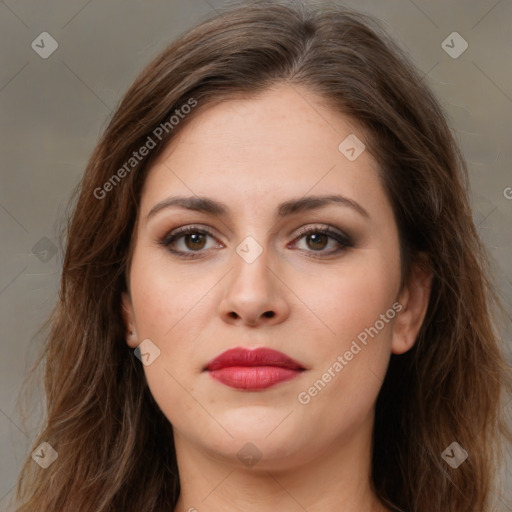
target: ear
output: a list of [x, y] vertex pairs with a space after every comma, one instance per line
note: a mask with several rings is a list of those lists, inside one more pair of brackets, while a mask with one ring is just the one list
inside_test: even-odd
[[391, 350], [393, 354], [401, 354], [409, 350], [413, 347], [427, 311], [430, 295], [432, 280], [432, 274], [423, 257], [418, 262], [413, 265], [409, 281], [396, 299], [403, 309], [400, 309], [393, 325], [392, 343]]
[[122, 306], [122, 312], [126, 333], [126, 339], [128, 346], [134, 349], [139, 345], [138, 341], [138, 337], [135, 324], [135, 319], [133, 307], [131, 300], [129, 296], [126, 292], [122, 292], [122, 298], [121, 296]]

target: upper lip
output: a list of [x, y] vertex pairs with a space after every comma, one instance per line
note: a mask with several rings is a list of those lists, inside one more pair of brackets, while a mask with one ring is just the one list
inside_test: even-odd
[[305, 368], [298, 362], [281, 352], [268, 348], [263, 347], [252, 349], [238, 347], [225, 351], [213, 359], [205, 366], [204, 370], [219, 370], [227, 367], [240, 366], [250, 367], [263, 366], [273, 366], [297, 370], [304, 370]]

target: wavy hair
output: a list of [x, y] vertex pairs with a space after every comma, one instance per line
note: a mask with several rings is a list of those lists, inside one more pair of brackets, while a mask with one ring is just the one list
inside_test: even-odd
[[[442, 108], [409, 59], [374, 18], [335, 4], [265, 1], [240, 4], [214, 14], [175, 40], [140, 73], [121, 101], [94, 150], [70, 204], [59, 298], [48, 322], [44, 349], [32, 370], [44, 363], [45, 418], [32, 450], [45, 440], [58, 452], [58, 459], [44, 471], [28, 456], [16, 485], [17, 512], [67, 511], [94, 512], [150, 512], [174, 509], [180, 490], [172, 427], [150, 394], [141, 363], [127, 347], [121, 308], [121, 292], [126, 291], [135, 224], [145, 177], [153, 161], [180, 130], [206, 106], [235, 97], [251, 97], [279, 83], [318, 95], [333, 109], [363, 127], [366, 146], [379, 165], [379, 178], [391, 202], [400, 234], [402, 283], [407, 283], [411, 264], [421, 260], [434, 275], [427, 313], [413, 349], [402, 355], [393, 355], [376, 405], [371, 481], [377, 497], [394, 511], [421, 512], [479, 512], [491, 510], [504, 439], [512, 440], [502, 405], [512, 379], [504, 355], [501, 325], [508, 318], [493, 287], [491, 262], [476, 230], [470, 210], [468, 170]], [[114, 184], [112, 178], [160, 126], [192, 99], [199, 104], [172, 129], [165, 130], [155, 146]], [[469, 453], [466, 461], [453, 470], [440, 455], [455, 440]]]

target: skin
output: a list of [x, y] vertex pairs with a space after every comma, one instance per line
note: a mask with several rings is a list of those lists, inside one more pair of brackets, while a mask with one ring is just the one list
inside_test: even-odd
[[[350, 133], [364, 141], [364, 133], [349, 119], [328, 109], [314, 93], [282, 84], [250, 99], [234, 99], [203, 109], [175, 138], [150, 169], [141, 198], [132, 263], [129, 273], [129, 293], [122, 297], [128, 345], [133, 349], [148, 338], [160, 349], [160, 355], [144, 369], [151, 394], [173, 426], [182, 491], [175, 512], [194, 510], [223, 511], [324, 511], [365, 512], [390, 510], [378, 501], [370, 487], [371, 440], [375, 403], [392, 353], [400, 354], [412, 348], [428, 305], [431, 277], [415, 266], [409, 285], [400, 291], [400, 258], [398, 232], [392, 208], [376, 173], [377, 165], [368, 150], [351, 162], [337, 148]], [[307, 368], [298, 377], [262, 391], [240, 391], [215, 381], [203, 368], [210, 360], [231, 347], [268, 347], [284, 352]], [[397, 300], [403, 308], [305, 405], [297, 401], [298, 394], [308, 390], [349, 347], [361, 332], [373, 325]], [[368, 212], [368, 219], [350, 207], [333, 204], [311, 211], [303, 211], [280, 219], [275, 216], [277, 205], [286, 200], [323, 194], [340, 194], [356, 202]], [[230, 212], [226, 217], [176, 207], [163, 208], [147, 220], [149, 211], [168, 196], [207, 196], [225, 204]], [[182, 237], [170, 247], [197, 255], [192, 259], [180, 259], [159, 242], [170, 232], [187, 225], [210, 228], [214, 235], [192, 240]], [[335, 239], [297, 235], [298, 228], [327, 226], [351, 236], [353, 245], [333, 254], [340, 245]], [[248, 235], [258, 242], [263, 252], [250, 264], [235, 251]], [[236, 454], [249, 442], [256, 447], [262, 457], [251, 467], [241, 462]]]

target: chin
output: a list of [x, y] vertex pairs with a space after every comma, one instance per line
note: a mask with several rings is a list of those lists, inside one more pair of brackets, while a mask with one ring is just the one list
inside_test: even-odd
[[[247, 431], [245, 436], [242, 431], [239, 436], [233, 433], [234, 438], [224, 437], [215, 444], [213, 437], [204, 436], [202, 440], [204, 449], [215, 459], [242, 469], [250, 469], [255, 471], [284, 470], [290, 469], [307, 460], [313, 458], [314, 454], [307, 445], [303, 446], [299, 443], [301, 438], [298, 432], [294, 434], [289, 432], [274, 436], [274, 433], [266, 437], [257, 438]], [[211, 441], [205, 445], [205, 441]]]
[[272, 407], [264, 405], [246, 405], [235, 407], [216, 412], [215, 416], [218, 420], [234, 438], [239, 439], [263, 440], [272, 434], [272, 436], [278, 437], [290, 427], [290, 423], [285, 419], [293, 409], [292, 407]]

